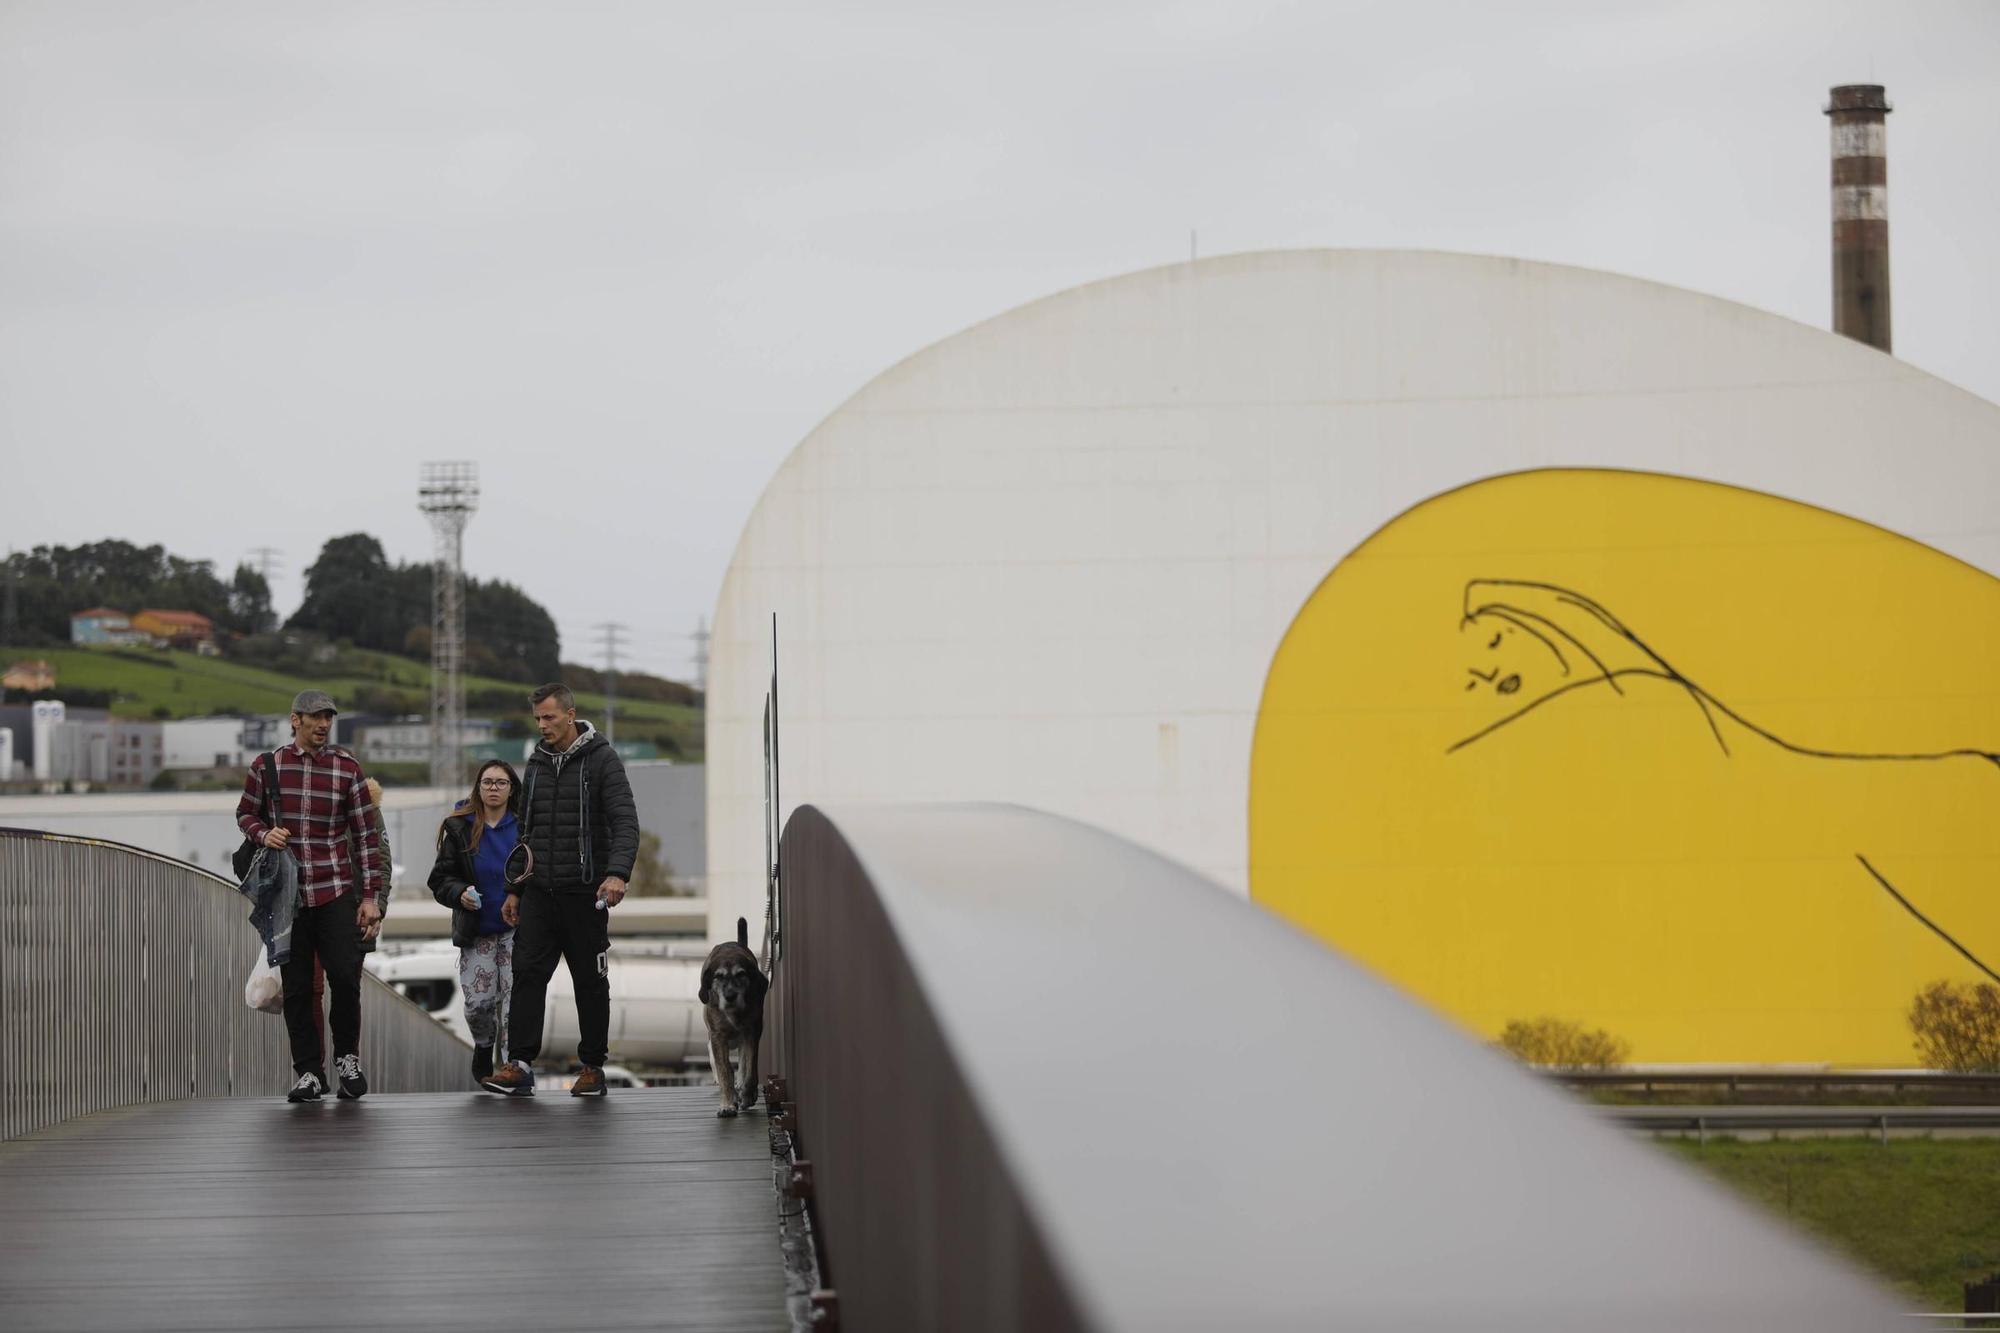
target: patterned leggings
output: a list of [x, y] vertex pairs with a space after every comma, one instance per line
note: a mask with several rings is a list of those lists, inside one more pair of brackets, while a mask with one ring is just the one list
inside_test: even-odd
[[[459, 977], [466, 1021], [475, 1045], [504, 1046], [507, 1010], [512, 988], [512, 957], [514, 932], [509, 930], [496, 934], [480, 934], [472, 945], [461, 948]], [[504, 1052], [496, 1049], [496, 1061], [504, 1059]]]

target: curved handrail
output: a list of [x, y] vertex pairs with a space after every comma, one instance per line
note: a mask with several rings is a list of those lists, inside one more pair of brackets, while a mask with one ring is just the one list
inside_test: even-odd
[[799, 808], [783, 832], [789, 950], [767, 1013], [773, 1066], [785, 1079], [843, 1327], [978, 1330], [1362, 1327], [1859, 1329], [1888, 1327], [1899, 1307], [1866, 1279], [1627, 1134], [1271, 914], [1143, 848], [1069, 820], [1007, 805]]
[[[26, 829], [0, 828], [0, 1079], [0, 1139], [17, 1137], [74, 1116], [146, 1101], [276, 1094], [292, 1080], [283, 1022], [245, 1007], [242, 986], [261, 946], [247, 923], [248, 905], [228, 879], [170, 857], [102, 839]], [[469, 1051], [465, 1044], [394, 990], [364, 975], [362, 1052], [376, 1090], [443, 1090], [466, 1087]]]
[[0, 826], [0, 839], [13, 838], [47, 841], [113, 849], [133, 856], [183, 869], [234, 890], [237, 884], [227, 878], [189, 862], [149, 849], [110, 839], [23, 827]]

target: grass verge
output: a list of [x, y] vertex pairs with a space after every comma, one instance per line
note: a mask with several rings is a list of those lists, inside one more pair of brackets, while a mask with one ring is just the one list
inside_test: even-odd
[[1665, 1147], [1717, 1176], [1729, 1186], [1841, 1250], [1925, 1309], [1956, 1312], [1963, 1308], [1963, 1283], [1983, 1280], [2000, 1268], [2000, 1138], [1892, 1139], [1887, 1143], [1861, 1138], [1740, 1141], [1724, 1137], [1700, 1145], [1692, 1140], [1664, 1140]]
[[[112, 695], [111, 710], [116, 716], [139, 719], [192, 717], [226, 713], [283, 714], [298, 691], [309, 686], [328, 690], [352, 713], [363, 686], [402, 690], [410, 712], [428, 708], [429, 666], [387, 654], [345, 649], [326, 673], [306, 679], [239, 662], [170, 650], [57, 647], [31, 649], [0, 647], [0, 663], [33, 658], [48, 660], [57, 672], [59, 698], [64, 688]], [[705, 740], [702, 709], [684, 705], [621, 699], [617, 708], [620, 739], [651, 739], [687, 762], [701, 759]], [[470, 676], [465, 682], [468, 695], [518, 698], [519, 709], [511, 715], [496, 709], [469, 707], [467, 712], [527, 724], [529, 685]], [[577, 693], [579, 715], [602, 724], [604, 701], [602, 694]]]

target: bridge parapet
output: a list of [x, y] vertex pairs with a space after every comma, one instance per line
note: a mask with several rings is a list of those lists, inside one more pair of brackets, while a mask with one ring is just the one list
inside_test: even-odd
[[1076, 822], [1012, 806], [800, 807], [782, 836], [784, 948], [767, 1011], [770, 1068], [785, 1077], [800, 1155], [812, 1161], [812, 1208], [844, 1329], [1070, 1330], [1346, 1327], [1527, 1329], [1880, 1329], [1897, 1323], [1895, 1300], [1813, 1245], [1743, 1205], [1262, 909], [1153, 853]]
[[[247, 1009], [242, 990], [260, 945], [246, 921], [249, 907], [231, 882], [184, 862], [114, 843], [32, 830], [0, 829], [0, 1085], [0, 1137], [13, 1138], [68, 1118], [138, 1102], [281, 1093], [293, 1079], [282, 1020]], [[364, 976], [362, 1053], [375, 1089], [434, 1092], [467, 1087], [470, 1049], [412, 1003], [372, 977]]]

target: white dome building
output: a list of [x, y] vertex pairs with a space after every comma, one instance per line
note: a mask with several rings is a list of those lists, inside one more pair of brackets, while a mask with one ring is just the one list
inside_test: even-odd
[[[1617, 275], [1519, 261], [1432, 253], [1308, 251], [1228, 256], [1128, 275], [1038, 300], [938, 343], [885, 372], [825, 420], [787, 459], [746, 524], [714, 617], [707, 738], [711, 935], [763, 917], [761, 724], [772, 614], [781, 638], [784, 801], [1009, 800], [1075, 817], [1146, 844], [1297, 919], [1489, 1036], [1509, 1019], [1552, 1013], [1626, 1037], [1635, 1059], [1911, 1062], [1901, 1011], [1923, 979], [1979, 980], [2000, 951], [2000, 853], [1978, 826], [2000, 824], [2000, 696], [1985, 649], [2000, 652], [2000, 409], [1862, 344], [1732, 303]], [[1573, 637], [1555, 644], [1570, 693], [1527, 728], [1440, 759], [1473, 714], [1551, 698], [1452, 655], [1474, 621], [1472, 584], [1551, 586], [1644, 637], [1637, 670], [1691, 710], [1698, 732], [1618, 733], [1640, 714], [1586, 711], [1633, 695]], [[1839, 788], [1866, 758], [1935, 758], [1964, 757], [1920, 790]], [[1788, 960], [1767, 941], [1799, 918], [1853, 917]], [[1590, 855], [1532, 811], [1626, 796], [1586, 815]], [[1827, 768], [1717, 766], [1709, 752], [1743, 758], [1742, 735]], [[1942, 824], [1892, 820], [1852, 848], [1853, 811], [1904, 808]], [[1717, 935], [1751, 941], [1771, 974], [1739, 994], [1745, 956]], [[1342, 617], [1338, 632], [1304, 633], [1319, 598]], [[1963, 881], [1934, 888], [1919, 867], [1936, 861]], [[1668, 842], [1650, 836], [1666, 818], [1697, 823]], [[1596, 794], [1563, 789], [1587, 760]], [[1447, 787], [1449, 811], [1405, 817]]]

